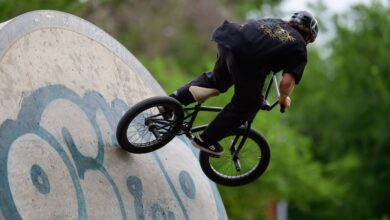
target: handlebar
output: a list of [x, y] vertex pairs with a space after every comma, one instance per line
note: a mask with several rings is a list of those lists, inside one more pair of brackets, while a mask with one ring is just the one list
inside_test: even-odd
[[[270, 83], [269, 83], [261, 109], [264, 110], [269, 111], [273, 109], [277, 104], [279, 104], [280, 93], [279, 91], [278, 82], [276, 77], [276, 73], [273, 73], [272, 76]], [[277, 99], [272, 105], [268, 102], [267, 98], [271, 87], [273, 82], [273, 85], [274, 83]], [[285, 113], [286, 109], [286, 107], [284, 106], [280, 106], [280, 111], [281, 113]]]
[[[278, 106], [279, 101], [278, 100], [273, 103], [272, 105], [270, 104], [269, 103], [266, 99], [265, 101], [264, 99], [263, 104], [261, 108], [263, 110], [269, 111], [273, 109], [277, 104]], [[285, 106], [280, 106], [280, 111], [281, 113], [285, 113], [286, 109]]]
[[285, 113], [286, 108], [283, 106], [280, 107], [280, 112], [283, 113]]

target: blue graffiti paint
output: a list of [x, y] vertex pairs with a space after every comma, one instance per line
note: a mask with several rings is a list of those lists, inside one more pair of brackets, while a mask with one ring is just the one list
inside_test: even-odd
[[[145, 218], [143, 202], [143, 186], [141, 181], [138, 177], [134, 176], [129, 176], [127, 180], [127, 186], [129, 191], [132, 195], [134, 198], [134, 207], [136, 211], [136, 219], [140, 220], [144, 220]], [[153, 219], [160, 219], [158, 218], [157, 217], [159, 212], [165, 219], [171, 220], [175, 220], [175, 216], [173, 212], [172, 211], [168, 211], [166, 215], [166, 213], [162, 207], [157, 203], [156, 203], [151, 207]]]
[[[124, 101], [116, 98], [116, 99], [113, 100], [111, 104], [112, 106], [112, 111], [115, 112], [117, 117], [114, 118], [114, 122], [112, 126], [111, 124], [113, 130], [115, 130], [120, 118], [122, 117], [125, 112], [129, 107]], [[114, 146], [119, 146], [118, 142], [117, 141], [115, 132], [112, 132], [111, 139], [113, 147]]]
[[168, 214], [168, 220], [175, 220], [175, 216], [173, 212], [171, 211], [169, 211]]
[[18, 220], [22, 219], [17, 209], [11, 193], [8, 178], [7, 168], [8, 154], [13, 142], [19, 137], [28, 134], [35, 134], [51, 145], [61, 158], [67, 168], [72, 180], [73, 185], [76, 191], [77, 203], [79, 208], [78, 213], [79, 219], [87, 219], [87, 214], [85, 208], [85, 201], [83, 192], [82, 192], [80, 183], [75, 170], [70, 160], [70, 159], [55, 138], [47, 131], [43, 128], [36, 125], [38, 123], [29, 124], [24, 122], [23, 118], [27, 116], [22, 115], [20, 121], [6, 120], [0, 127], [0, 176], [3, 178], [0, 178], [0, 206], [6, 219]]
[[183, 171], [180, 172], [179, 177], [180, 184], [183, 191], [187, 197], [191, 199], [195, 199], [196, 190], [194, 182], [192, 178], [189, 173], [183, 170]]
[[153, 204], [151, 208], [152, 212], [152, 219], [155, 220], [162, 219], [167, 220], [168, 218], [168, 217], [164, 210], [159, 204], [155, 203], [156, 204]]
[[[103, 165], [104, 159], [104, 145], [102, 134], [96, 118], [97, 111], [101, 111], [108, 122], [112, 132], [111, 140], [113, 145], [117, 146], [115, 135], [116, 126], [124, 111], [128, 109], [127, 104], [121, 100], [116, 99], [111, 102], [111, 106], [106, 101], [102, 95], [96, 92], [88, 92], [82, 97], [62, 85], [51, 85], [37, 90], [23, 100], [20, 111], [16, 120], [6, 120], [0, 127], [0, 177], [0, 208], [5, 219], [21, 219], [9, 186], [7, 161], [12, 144], [20, 137], [27, 134], [33, 134], [39, 137], [50, 145], [58, 154], [67, 168], [70, 177], [76, 194], [78, 210], [78, 219], [87, 219], [88, 217], [84, 195], [80, 181], [84, 180], [85, 173], [90, 170], [94, 170], [100, 172], [107, 179], [115, 193], [121, 213], [123, 219], [127, 219], [126, 211], [118, 187]], [[62, 128], [61, 132], [66, 146], [62, 146], [51, 133], [40, 125], [42, 115], [48, 105], [57, 100], [66, 100], [78, 106], [87, 117], [91, 125], [94, 129], [97, 140], [97, 146], [98, 152], [95, 157], [91, 157], [82, 155], [75, 144], [70, 131], [66, 128]], [[129, 192], [133, 195], [137, 214], [137, 219], [144, 219], [144, 210], [142, 200], [142, 181], [138, 178], [134, 177], [128, 179], [128, 186]], [[51, 193], [50, 186], [49, 177], [38, 164], [31, 169], [31, 175], [32, 183], [40, 193]], [[167, 182], [183, 213], [184, 219], [189, 219], [187, 212], [168, 174], [157, 153], [153, 154]], [[195, 192], [195, 185], [193, 190], [189, 184], [188, 176], [184, 183], [185, 188], [189, 192]], [[167, 211], [165, 214], [169, 220], [174, 220], [175, 216], [173, 212]], [[68, 148], [70, 154], [69, 156], [63, 148]]]
[[143, 199], [143, 186], [141, 181], [138, 177], [134, 176], [130, 176], [127, 180], [127, 186], [129, 191], [132, 195], [134, 198], [134, 206], [136, 213], [136, 218], [139, 220], [144, 220], [144, 216]]
[[153, 154], [155, 158], [158, 163], [160, 168], [166, 179], [173, 193], [179, 204], [181, 209], [182, 209], [183, 214], [186, 220], [190, 219], [189, 218], [187, 211], [179, 195], [172, 182], [172, 181], [169, 176], [168, 173], [164, 167], [161, 160], [156, 152], [153, 152]]
[[50, 191], [50, 185], [49, 180], [47, 175], [44, 171], [39, 165], [35, 164], [31, 167], [30, 173], [31, 177], [31, 179], [33, 184], [40, 193], [44, 194], [48, 194]]
[[175, 220], [175, 216], [173, 212], [171, 211], [165, 211], [162, 207], [162, 206], [157, 203], [156, 203], [151, 207], [152, 215], [152, 219], [155, 220], [163, 219], [166, 220]]
[[[224, 220], [226, 219], [225, 215], [225, 211], [221, 197], [218, 192], [218, 189], [215, 183], [214, 183], [210, 180], [209, 179], [210, 186], [212, 189], [214, 195], [214, 199], [216, 204], [216, 209], [218, 213], [218, 220]], [[189, 139], [184, 137], [184, 135], [178, 137], [178, 139], [182, 141], [185, 145], [190, 146], [192, 145]], [[199, 158], [199, 150], [198, 150], [195, 148], [191, 148], [193, 153], [195, 157]]]
[[[110, 121], [110, 127], [114, 130], [116, 122], [120, 116], [114, 112], [109, 110], [109, 106], [105, 102], [104, 98], [99, 93], [88, 93], [82, 98], [72, 91], [61, 85], [53, 85], [38, 89], [29, 96], [23, 100], [17, 120], [6, 120], [0, 127], [0, 175], [5, 178], [0, 178], [0, 206], [6, 219], [21, 219], [12, 196], [8, 180], [7, 163], [8, 153], [14, 141], [23, 135], [28, 134], [34, 134], [46, 141], [55, 149], [65, 163], [73, 182], [76, 192], [78, 208], [78, 219], [88, 219], [84, 195], [79, 181], [84, 178], [84, 173], [89, 169], [101, 171], [112, 186], [119, 203], [120, 208], [123, 220], [127, 218], [123, 203], [118, 189], [114, 182], [102, 165], [104, 157], [104, 146], [100, 129], [96, 121], [96, 113], [99, 108], [104, 113], [107, 118], [116, 118]], [[82, 111], [86, 114], [91, 124], [95, 130], [98, 141], [98, 153], [96, 158], [83, 157], [74, 144], [68, 129], [63, 129], [62, 132], [67, 145], [72, 154], [72, 158], [77, 167], [74, 167], [61, 145], [57, 141], [50, 133], [40, 126], [40, 121], [44, 110], [50, 103], [59, 99], [65, 99], [79, 106]]]

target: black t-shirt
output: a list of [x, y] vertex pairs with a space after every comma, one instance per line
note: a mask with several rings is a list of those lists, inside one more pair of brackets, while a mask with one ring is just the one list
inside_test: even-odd
[[281, 19], [262, 19], [258, 20], [250, 20], [243, 25], [226, 21], [213, 32], [212, 40], [231, 50], [234, 54], [238, 63], [242, 64], [252, 71], [262, 72], [266, 74], [270, 71], [281, 71], [291, 73], [295, 75], [296, 84], [298, 84], [302, 76], [307, 60], [307, 56], [306, 45], [300, 33]]

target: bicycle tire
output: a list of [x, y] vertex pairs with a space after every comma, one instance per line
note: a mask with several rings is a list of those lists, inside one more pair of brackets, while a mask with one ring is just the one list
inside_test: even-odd
[[240, 153], [240, 161], [242, 165], [243, 158], [241, 157], [245, 150], [256, 148], [258, 149], [260, 154], [258, 160], [254, 166], [249, 168], [247, 172], [243, 173], [243, 174], [238, 171], [236, 171], [238, 175], [236, 176], [230, 175], [232, 176], [227, 175], [221, 171], [213, 164], [217, 163], [222, 163], [222, 166], [230, 166], [230, 164], [223, 162], [217, 160], [224, 160], [225, 157], [230, 156], [230, 162], [229, 162], [234, 169], [234, 164], [231, 159], [232, 157], [227, 146], [223, 143], [227, 138], [232, 137], [240, 136], [241, 138], [246, 133], [245, 128], [238, 128], [225, 137], [219, 142], [224, 148], [225, 152], [222, 156], [218, 157], [213, 156], [205, 152], [200, 151], [199, 157], [200, 165], [203, 171], [207, 177], [216, 183], [221, 185], [230, 186], [241, 186], [249, 183], [254, 181], [262, 175], [268, 166], [270, 159], [270, 148], [268, 143], [264, 136], [259, 132], [254, 129], [250, 130], [246, 141], [244, 146]]
[[[117, 140], [120, 146], [126, 151], [139, 154], [152, 152], [162, 147], [172, 140], [181, 128], [184, 118], [184, 112], [181, 104], [176, 100], [170, 97], [164, 96], [158, 96], [156, 97], [148, 98], [136, 104], [127, 111], [120, 120], [117, 127], [116, 134]], [[172, 119], [165, 119], [157, 108], [159, 106], [164, 106], [164, 108], [172, 112]], [[157, 138], [150, 129], [150, 125], [147, 125], [147, 122], [154, 123], [153, 126], [156, 126], [158, 131], [165, 131]], [[130, 140], [129, 133], [137, 140], [144, 141], [143, 143]]]

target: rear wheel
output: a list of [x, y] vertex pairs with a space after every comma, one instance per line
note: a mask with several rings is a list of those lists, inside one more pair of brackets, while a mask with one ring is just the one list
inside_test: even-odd
[[201, 151], [199, 157], [201, 167], [204, 172], [210, 179], [219, 184], [229, 186], [239, 186], [247, 184], [259, 178], [265, 172], [270, 160], [270, 152], [269, 145], [264, 136], [256, 130], [251, 129], [245, 143], [235, 161], [233, 155], [242, 139], [245, 134], [245, 129], [240, 127], [225, 137], [219, 142], [224, 149], [224, 154], [219, 157], [212, 156], [209, 154]]
[[181, 128], [184, 116], [183, 108], [179, 102], [173, 98], [163, 96], [165, 97], [153, 97], [140, 102], [129, 109], [124, 115], [118, 123], [116, 134], [119, 145], [125, 150], [132, 153], [147, 153], [156, 150], [165, 145], [174, 138], [174, 137]]

